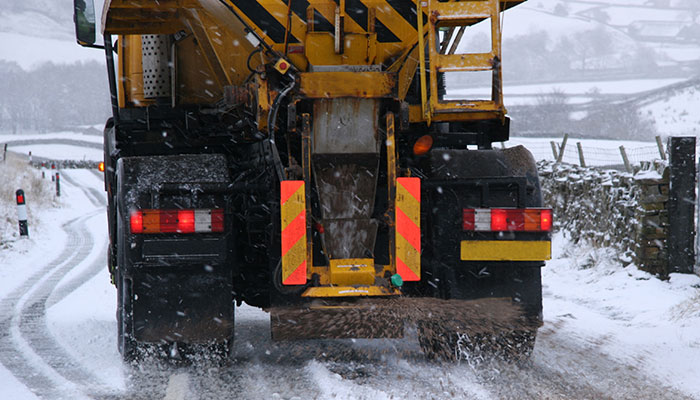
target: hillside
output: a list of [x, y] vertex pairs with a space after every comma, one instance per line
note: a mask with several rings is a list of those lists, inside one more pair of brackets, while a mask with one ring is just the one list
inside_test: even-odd
[[73, 40], [72, 5], [72, 0], [0, 0], [0, 32], [7, 32], [37, 37], [69, 40]]
[[72, 19], [72, 0], [0, 0], [0, 60], [17, 63], [21, 68], [27, 70], [36, 68], [45, 62], [52, 62], [62, 64], [69, 64], [79, 61], [93, 61], [104, 62], [104, 53], [94, 49], [83, 49], [75, 43], [74, 30]]
[[[639, 138], [640, 132], [647, 139], [658, 133], [665, 135], [697, 132], [697, 85], [678, 91], [673, 86], [700, 75], [700, 0], [530, 0], [503, 14], [503, 61], [506, 103], [514, 119], [513, 130], [519, 134], [543, 133], [552, 134], [565, 130], [606, 137]], [[0, 0], [0, 61], [10, 61], [27, 71], [39, 69], [42, 63], [72, 64], [79, 61], [105, 62], [102, 51], [78, 47], [73, 36], [72, 5], [71, 0]], [[452, 94], [475, 93], [480, 96], [489, 96], [490, 76], [480, 77], [474, 73], [451, 73], [447, 75], [448, 92]], [[462, 39], [461, 51], [466, 52], [484, 43], [484, 28], [477, 26]], [[601, 126], [598, 121], [605, 119], [618, 123]], [[651, 91], [657, 91], [654, 97], [641, 101]], [[99, 12], [102, 1], [95, 0]]]

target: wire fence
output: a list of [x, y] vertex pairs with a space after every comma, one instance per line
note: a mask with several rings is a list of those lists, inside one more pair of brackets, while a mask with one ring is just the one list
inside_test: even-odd
[[[569, 137], [566, 141], [560, 161], [564, 163], [579, 165], [583, 162], [586, 166], [613, 167], [625, 166], [624, 153], [630, 165], [662, 159], [662, 154], [658, 144], [646, 144], [642, 142], [630, 142], [583, 139], [578, 139]], [[543, 160], [556, 161], [560, 154], [564, 142], [563, 138], [554, 139], [548, 138], [537, 139], [531, 138], [514, 138], [504, 145], [510, 147], [517, 145], [523, 145], [532, 153], [536, 160]]]

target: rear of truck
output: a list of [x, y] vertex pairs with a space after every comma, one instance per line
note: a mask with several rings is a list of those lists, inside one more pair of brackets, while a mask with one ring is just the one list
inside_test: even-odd
[[[172, 351], [194, 345], [231, 350], [236, 301], [271, 310], [272, 339], [296, 337], [400, 337], [402, 329], [359, 329], [356, 325], [381, 325], [382, 315], [364, 318], [348, 326], [293, 328], [295, 315], [323, 315], [338, 322], [350, 313], [369, 315], [374, 303], [408, 297], [451, 300], [502, 299], [517, 306], [530, 347], [542, 317], [540, 268], [550, 256], [551, 211], [544, 208], [534, 159], [525, 148], [494, 149], [491, 143], [507, 141], [509, 124], [501, 92], [501, 12], [520, 1], [476, 0], [359, 0], [162, 0], [158, 1], [108, 0], [103, 7], [102, 24], [114, 114], [105, 128], [105, 182], [109, 200], [110, 271], [118, 292], [119, 345], [124, 358], [133, 359], [144, 345], [166, 346]], [[446, 92], [445, 81], [471, 85], [470, 75], [485, 77], [491, 93], [476, 100]], [[76, 22], [79, 44], [92, 45], [90, 4], [76, 0]], [[435, 349], [434, 337], [420, 340], [428, 354]], [[475, 29], [482, 41], [467, 40]]]

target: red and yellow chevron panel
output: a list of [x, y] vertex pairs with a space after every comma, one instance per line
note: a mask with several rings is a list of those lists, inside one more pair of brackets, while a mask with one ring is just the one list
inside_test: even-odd
[[404, 281], [419, 281], [421, 273], [420, 268], [421, 246], [420, 213], [420, 197], [421, 183], [419, 178], [396, 178], [395, 221], [396, 226], [395, 237], [396, 272], [401, 276]]
[[304, 181], [281, 181], [280, 199], [281, 209], [281, 229], [282, 283], [286, 285], [302, 285], [306, 283], [307, 277], [307, 249], [306, 208], [305, 185]]

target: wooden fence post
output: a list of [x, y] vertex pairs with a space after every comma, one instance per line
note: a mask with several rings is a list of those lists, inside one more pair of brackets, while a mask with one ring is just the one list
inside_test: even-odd
[[625, 150], [624, 146], [619, 146], [620, 151], [626, 171], [631, 174], [634, 173]]
[[577, 146], [579, 157], [580, 166], [585, 168], [586, 166], [581, 142], [577, 142]]
[[564, 137], [560, 148], [559, 151], [558, 157], [556, 162], [559, 163], [561, 163], [563, 159], [563, 154], [564, 156], [565, 149], [568, 139], [568, 134], [564, 134]]
[[557, 146], [555, 142], [554, 141], [550, 141], [551, 146], [554, 160], [557, 160], [558, 158]]

